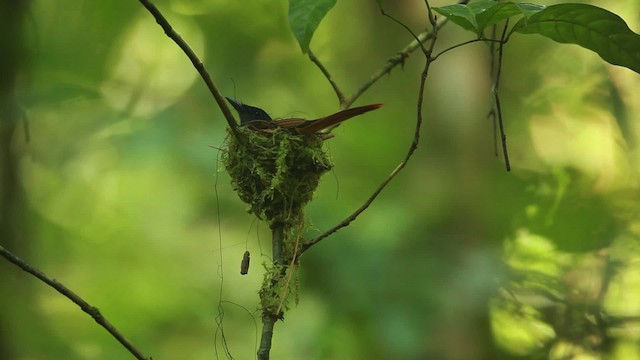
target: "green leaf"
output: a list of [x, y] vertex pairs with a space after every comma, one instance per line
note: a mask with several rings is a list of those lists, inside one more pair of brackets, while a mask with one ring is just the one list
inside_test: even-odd
[[473, 2], [469, 4], [457, 4], [441, 7], [439, 7], [433, 9], [453, 22], [465, 29], [473, 32], [480, 36], [486, 28], [511, 17], [520, 15], [529, 16], [545, 8], [541, 5], [525, 3], [518, 3], [511, 1], [503, 2], [499, 2], [491, 0], [482, 0], [484, 1]]
[[309, 49], [309, 45], [314, 33], [321, 21], [332, 7], [334, 6], [337, 0], [289, 0], [289, 20], [290, 26], [303, 52], [306, 53]]
[[615, 14], [601, 8], [585, 4], [560, 4], [551, 6], [527, 18], [521, 19], [514, 27], [513, 31], [525, 34], [539, 34], [561, 43], [575, 44], [593, 51], [610, 64], [624, 66], [640, 74], [640, 35], [632, 32], [622, 18]]
[[467, 30], [477, 33], [479, 33], [476, 18], [478, 14], [496, 5], [496, 2], [491, 0], [485, 0], [483, 1], [474, 2], [470, 4], [457, 4], [440, 7], [435, 7], [432, 9], [449, 19], [449, 20]]
[[544, 5], [525, 3], [504, 2], [496, 3], [494, 1], [494, 6], [493, 6], [478, 14], [477, 13], [476, 19], [480, 33], [485, 29], [511, 17], [521, 15], [528, 17], [546, 8]]

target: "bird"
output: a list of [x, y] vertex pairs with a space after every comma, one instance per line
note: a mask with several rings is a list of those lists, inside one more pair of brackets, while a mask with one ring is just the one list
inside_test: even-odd
[[260, 108], [244, 104], [232, 98], [226, 97], [229, 102], [239, 114], [241, 125], [257, 131], [271, 132], [278, 127], [290, 129], [301, 135], [310, 135], [314, 134], [319, 136], [323, 139], [327, 139], [334, 136], [331, 134], [323, 131], [328, 130], [351, 118], [379, 108], [384, 104], [372, 104], [343, 110], [328, 116], [311, 120], [299, 118], [272, 119], [267, 112]]

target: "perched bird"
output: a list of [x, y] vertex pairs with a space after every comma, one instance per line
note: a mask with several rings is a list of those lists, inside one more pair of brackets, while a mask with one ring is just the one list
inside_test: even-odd
[[241, 103], [231, 98], [227, 97], [226, 98], [235, 109], [239, 113], [241, 125], [246, 125], [251, 122], [256, 121], [272, 121], [272, 118], [262, 109]]
[[255, 130], [266, 132], [270, 132], [277, 127], [287, 128], [294, 130], [298, 133], [304, 135], [316, 134], [325, 139], [332, 137], [332, 135], [322, 131], [333, 127], [351, 118], [379, 108], [383, 106], [382, 104], [375, 104], [352, 108], [340, 111], [328, 116], [316, 119], [310, 120], [299, 118], [273, 119], [262, 109], [241, 103], [233, 99], [226, 98], [236, 110], [240, 117], [241, 125], [250, 127]]

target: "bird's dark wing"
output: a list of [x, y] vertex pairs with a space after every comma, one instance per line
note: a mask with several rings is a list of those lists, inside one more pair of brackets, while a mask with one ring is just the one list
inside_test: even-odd
[[286, 128], [296, 128], [302, 126], [306, 123], [311, 121], [305, 119], [299, 118], [288, 118], [286, 119], [277, 119], [274, 121], [278, 124], [276, 125]]

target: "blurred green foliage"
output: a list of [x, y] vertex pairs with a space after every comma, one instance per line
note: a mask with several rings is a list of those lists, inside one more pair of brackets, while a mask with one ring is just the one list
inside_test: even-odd
[[[451, 52], [434, 63], [427, 84], [422, 144], [407, 168], [356, 222], [315, 246], [299, 260], [299, 303], [276, 326], [272, 359], [509, 359], [513, 358], [640, 359], [640, 344], [637, 329], [640, 290], [638, 201], [640, 78], [628, 69], [608, 66], [592, 52], [536, 37], [515, 36], [507, 47], [501, 87], [513, 172], [506, 173], [500, 159], [493, 157], [493, 128], [488, 118], [490, 87], [486, 45], [474, 44]], [[225, 358], [216, 318], [221, 299], [225, 339], [235, 359], [253, 359], [259, 330], [258, 291], [270, 252], [268, 229], [249, 216], [222, 169], [219, 150], [226, 134], [224, 119], [191, 64], [136, 1], [32, 2], [24, 19], [24, 70], [15, 86], [15, 99], [30, 121], [31, 139], [27, 144], [21, 127], [12, 135], [11, 150], [18, 163], [24, 222], [20, 222], [21, 242], [3, 245], [75, 291], [98, 309], [144, 353], [156, 359], [198, 359]], [[265, 109], [275, 118], [291, 115], [313, 118], [337, 111], [336, 98], [326, 80], [302, 53], [288, 27], [286, 1], [165, 0], [155, 2], [179, 33], [191, 44], [224, 94]], [[322, 231], [336, 224], [358, 207], [399, 162], [410, 143], [414, 125], [417, 88], [423, 59], [417, 54], [371, 88], [358, 104], [385, 102], [385, 108], [345, 123], [326, 144], [336, 168], [324, 177], [307, 213], [309, 224]], [[86, 314], [56, 292], [0, 260], [0, 326], [2, 359], [125, 359], [131, 356]], [[310, 46], [349, 94], [412, 39], [402, 28], [380, 16], [375, 1], [339, 1], [320, 25]], [[423, 2], [384, 2], [387, 10], [419, 32], [427, 23]], [[640, 1], [590, 2], [621, 15], [635, 32], [640, 31]], [[438, 50], [470, 38], [465, 31], [446, 26], [440, 34]], [[250, 275], [239, 276], [239, 263], [246, 248], [253, 254]]]

